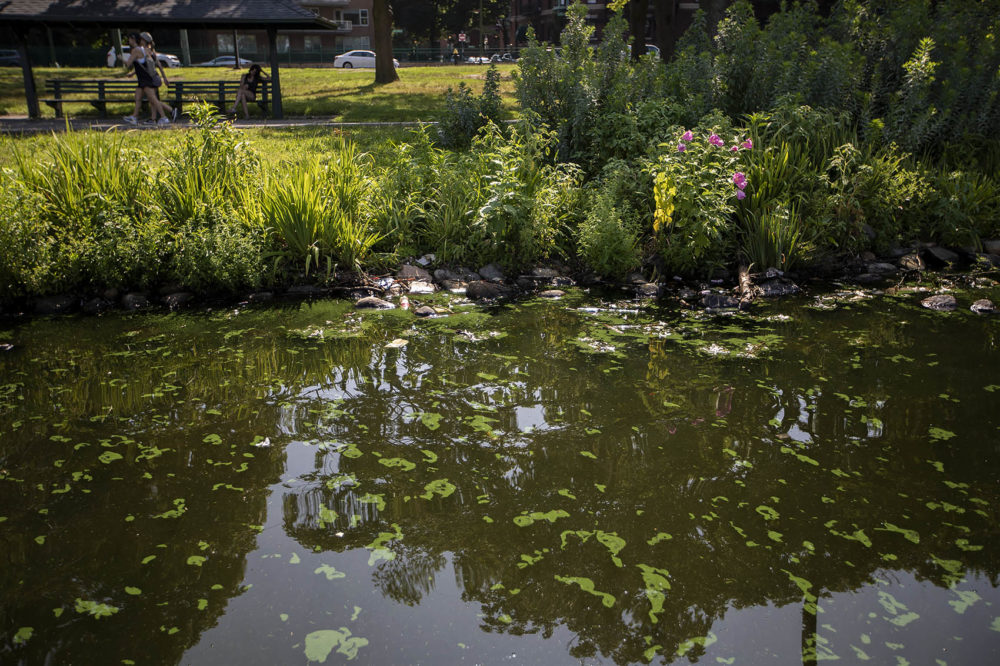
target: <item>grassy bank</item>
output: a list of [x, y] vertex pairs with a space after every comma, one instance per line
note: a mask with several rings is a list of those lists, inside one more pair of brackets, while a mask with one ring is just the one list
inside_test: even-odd
[[[374, 70], [349, 70], [326, 68], [290, 68], [280, 70], [285, 114], [289, 116], [320, 116], [343, 122], [380, 121], [436, 121], [444, 109], [444, 93], [449, 87], [456, 88], [462, 81], [479, 93], [486, 71], [486, 66], [461, 65], [452, 67], [446, 66], [405, 67], [399, 69], [400, 81], [386, 85], [374, 85]], [[16, 68], [0, 68], [0, 115], [27, 115], [21, 71]], [[125, 78], [119, 71], [106, 68], [35, 68], [36, 83], [43, 98], [45, 81], [49, 79], [104, 78]], [[243, 72], [225, 68], [202, 68], [192, 67], [167, 70], [170, 81], [238, 80]], [[506, 114], [513, 116], [515, 105], [510, 77], [514, 65], [501, 65], [502, 81], [501, 90]], [[96, 110], [87, 104], [66, 105], [67, 114], [96, 116]], [[130, 112], [130, 105], [109, 106], [109, 115], [123, 115]], [[42, 104], [43, 117], [54, 117], [54, 110]]]
[[928, 239], [963, 248], [1000, 235], [1000, 189], [992, 178], [975, 171], [960, 171], [900, 154], [894, 147], [857, 146], [850, 126], [838, 126], [831, 114], [802, 107], [780, 109], [737, 127], [711, 115], [695, 126], [663, 128], [667, 138], [637, 161], [611, 160], [592, 176], [577, 164], [555, 160], [558, 132], [523, 122], [502, 129], [490, 124], [464, 151], [438, 147], [437, 128], [344, 134], [326, 128], [238, 130], [206, 108], [193, 110], [198, 129], [176, 132], [90, 132], [1, 140], [6, 157], [0, 184], [0, 304], [58, 294], [95, 295], [108, 289], [153, 290], [169, 285], [204, 294], [239, 294], [253, 289], [338, 280], [355, 273], [391, 270], [405, 258], [433, 252], [441, 264], [478, 267], [494, 261], [515, 272], [553, 259], [614, 280], [643, 265], [661, 275], [706, 275], [742, 264], [791, 269], [831, 255], [856, 255]]

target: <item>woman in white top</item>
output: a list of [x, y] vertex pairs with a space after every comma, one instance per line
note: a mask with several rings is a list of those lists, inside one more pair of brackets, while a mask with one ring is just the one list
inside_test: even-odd
[[[159, 70], [163, 85], [170, 85], [164, 67], [158, 56], [153, 39], [150, 33], [146, 32], [141, 32], [140, 37], [144, 49], [155, 65]], [[176, 120], [177, 116], [177, 111], [167, 103], [160, 98], [158, 92], [159, 85], [154, 85], [154, 89], [158, 105], [162, 116], [160, 123], [168, 123], [172, 120]], [[154, 75], [154, 84], [156, 83], [156, 78]]]
[[126, 67], [134, 70], [137, 80], [134, 111], [132, 115], [123, 117], [125, 121], [131, 124], [136, 124], [144, 94], [150, 106], [151, 122], [156, 123], [158, 114], [160, 124], [169, 124], [170, 120], [167, 116], [167, 109], [157, 96], [157, 90], [163, 81], [156, 72], [157, 61], [154, 50], [144, 45], [145, 41], [139, 33], [131, 33], [128, 37], [130, 48], [129, 54], [125, 61]]

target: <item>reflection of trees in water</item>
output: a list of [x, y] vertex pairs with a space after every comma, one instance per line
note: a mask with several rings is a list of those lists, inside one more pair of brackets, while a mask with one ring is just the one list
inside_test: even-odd
[[[390, 544], [398, 558], [377, 564], [374, 582], [391, 598], [412, 603], [427, 594], [429, 582], [449, 552], [465, 599], [481, 603], [485, 631], [550, 634], [560, 624], [577, 635], [573, 656], [601, 655], [619, 662], [641, 661], [650, 645], [660, 645], [659, 654], [674, 654], [687, 639], [704, 635], [727, 610], [769, 604], [811, 606], [810, 597], [854, 590], [885, 570], [905, 570], [941, 586], [956, 582], [940, 561], [995, 578], [1000, 567], [991, 549], [965, 550], [956, 543], [966, 528], [981, 541], [993, 539], [995, 516], [969, 498], [996, 504], [995, 484], [947, 485], [989, 480], [996, 472], [960, 464], [972, 454], [930, 445], [926, 433], [936, 419], [961, 423], [962, 408], [906, 388], [936, 380], [937, 371], [922, 365], [907, 366], [914, 383], [899, 386], [896, 353], [916, 355], [934, 348], [931, 341], [915, 342], [876, 317], [875, 333], [853, 331], [849, 326], [795, 325], [778, 348], [757, 359], [696, 357], [667, 340], [650, 344], [643, 359], [583, 355], [560, 344], [580, 332], [580, 315], [561, 311], [549, 331], [547, 318], [526, 318], [500, 345], [489, 341], [471, 345], [452, 336], [423, 342], [418, 339], [337, 407], [345, 413], [310, 431], [317, 441], [343, 440], [364, 454], [353, 459], [331, 450], [316, 469], [353, 473], [359, 485], [327, 489], [332, 472], [319, 472], [308, 490], [295, 493], [294, 536], [304, 544], [342, 549], [364, 546], [390, 523], [399, 525], [403, 538]], [[516, 432], [515, 408], [542, 404], [547, 421], [534, 433]], [[425, 485], [444, 476], [459, 489], [448, 498], [418, 499]], [[372, 505], [352, 529], [353, 506], [369, 492], [384, 495], [385, 508]], [[602, 530], [624, 540], [620, 567], [595, 534]], [[514, 517], [558, 509], [569, 515], [518, 527]], [[322, 505], [337, 509], [336, 525], [318, 529], [313, 514]], [[373, 453], [409, 459], [417, 468], [405, 471], [381, 465]], [[670, 589], [660, 589], [643, 578], [641, 564], [663, 572]], [[816, 616], [803, 613], [803, 647], [808, 661]], [[437, 431], [404, 416], [408, 411], [441, 415]], [[596, 595], [555, 578], [592, 580]], [[941, 507], [945, 501], [962, 511], [953, 528]], [[489, 418], [490, 432], [469, 427], [476, 414]], [[344, 541], [328, 540], [323, 534], [332, 529], [346, 532]], [[949, 457], [946, 475], [927, 462]], [[423, 462], [419, 449], [434, 451], [436, 463]], [[905, 529], [919, 533], [919, 545], [907, 541]], [[601, 592], [615, 599], [610, 609], [601, 603]], [[704, 650], [696, 644], [686, 654], [692, 658]], [[971, 425], [964, 441], [977, 441]]]
[[[634, 663], [653, 645], [671, 655], [689, 638], [704, 635], [729, 608], [803, 603], [806, 597], [856, 589], [887, 569], [905, 570], [941, 586], [954, 581], [941, 562], [997, 580], [995, 453], [976, 445], [994, 434], [971, 399], [957, 403], [937, 397], [938, 392], [965, 398], [963, 358], [930, 367], [938, 343], [880, 312], [867, 312], [861, 331], [848, 318], [819, 313], [782, 327], [754, 324], [752, 333], [778, 331], [784, 338], [759, 358], [701, 356], [688, 342], [733, 335], [730, 321], [700, 323], [682, 338], [637, 342], [574, 310], [546, 306], [450, 326], [446, 318], [417, 330], [404, 350], [383, 350], [381, 341], [395, 336], [390, 318], [383, 329], [363, 325], [357, 313], [290, 312], [281, 329], [265, 314], [238, 323], [208, 319], [171, 328], [170, 319], [132, 335], [128, 320], [101, 324], [124, 356], [107, 356], [100, 342], [78, 335], [70, 345], [43, 334], [33, 361], [1, 359], [24, 399], [0, 410], [0, 426], [25, 421], [0, 452], [0, 466], [43, 484], [0, 485], [0, 506], [49, 507], [47, 517], [24, 512], [4, 535], [1, 618], [60, 634], [60, 657], [84, 662], [91, 619], [73, 614], [54, 620], [50, 608], [79, 596], [120, 600], [125, 584], [145, 590], [99, 627], [128, 647], [128, 635], [149, 636], [158, 654], [176, 655], [216, 619], [230, 596], [237, 594], [254, 534], [246, 525], [263, 523], [264, 489], [282, 472], [281, 435], [316, 443], [315, 470], [282, 496], [284, 529], [304, 545], [339, 551], [366, 547], [398, 526], [400, 536], [384, 542], [396, 557], [376, 562], [372, 581], [389, 598], [412, 605], [424, 600], [450, 557], [464, 600], [481, 604], [484, 631], [550, 634], [561, 624], [578, 636], [571, 653]], [[74, 426], [74, 442], [128, 434], [117, 468], [94, 463], [97, 448], [69, 454], [66, 466], [52, 470], [60, 444], [47, 440], [63, 419]], [[83, 467], [112, 492], [52, 496], [52, 487]], [[602, 334], [620, 347], [615, 353], [584, 354], [570, 340]], [[325, 319], [361, 337], [318, 338], [309, 327]], [[964, 446], [930, 442], [929, 427], [950, 423]], [[539, 408], [542, 418], [535, 432], [518, 431], [517, 408]], [[21, 575], [40, 551], [51, 554], [47, 577]], [[149, 519], [186, 497], [187, 513], [173, 521]], [[567, 513], [519, 527], [513, 519], [553, 511]], [[150, 445], [172, 450], [149, 462], [135, 457]], [[254, 435], [274, 438], [271, 450], [247, 449]], [[669, 588], [644, 578], [641, 564], [661, 572]], [[447, 497], [427, 489], [444, 478], [456, 488]], [[241, 452], [256, 455], [242, 475], [233, 472]], [[625, 541], [616, 556], [597, 532]], [[201, 568], [189, 565], [186, 557], [209, 553]], [[492, 324], [509, 333], [504, 339], [488, 338]], [[220, 446], [201, 441], [215, 432], [226, 438]], [[384, 465], [375, 454], [415, 466]], [[158, 630], [170, 622], [180, 630], [175, 637]], [[163, 608], [161, 590], [177, 587]], [[906, 540], [905, 529], [919, 534], [918, 545]], [[813, 617], [805, 613], [806, 649]], [[591, 593], [570, 579], [592, 581]], [[41, 550], [32, 537], [50, 535]], [[810, 584], [806, 594], [792, 576]]]
[[[122, 430], [99, 424], [75, 435], [91, 444], [76, 451], [77, 440], [44, 446], [43, 454], [27, 464], [8, 467], [23, 483], [0, 482], [0, 505], [8, 519], [0, 535], [3, 564], [0, 568], [0, 627], [32, 626], [35, 637], [17, 652], [24, 663], [119, 663], [123, 659], [152, 659], [159, 663], [179, 663], [185, 650], [199, 641], [202, 632], [217, 624], [231, 598], [242, 594], [247, 554], [256, 547], [256, 531], [250, 526], [264, 524], [266, 489], [279, 475], [284, 462], [280, 451], [256, 449], [253, 461], [243, 458], [244, 445], [231, 457], [227, 446], [214, 446], [164, 429], [148, 428], [128, 433], [139, 443], [97, 449], [100, 440], [112, 441]], [[98, 619], [76, 612], [77, 598], [118, 608], [112, 615]], [[122, 453], [124, 457], [105, 465], [95, 458], [102, 450]], [[164, 452], [149, 461], [138, 456], [154, 447]], [[245, 471], [236, 474], [232, 458], [248, 461]], [[58, 468], [51, 465], [56, 457], [64, 461]], [[35, 542], [36, 535], [45, 535], [44, 543]], [[66, 493], [51, 494], [67, 485]], [[210, 460], [228, 463], [215, 466]]]

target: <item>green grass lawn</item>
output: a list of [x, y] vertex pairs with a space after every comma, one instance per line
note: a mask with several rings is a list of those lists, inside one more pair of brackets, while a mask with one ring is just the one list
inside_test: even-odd
[[[464, 81], [477, 95], [481, 90], [487, 66], [474, 65], [405, 67], [398, 69], [400, 80], [389, 85], [374, 85], [374, 70], [349, 70], [326, 68], [289, 68], [280, 70], [285, 116], [315, 116], [342, 122], [436, 121], [444, 108], [444, 93]], [[0, 69], [0, 115], [27, 115], [21, 69], [6, 67]], [[45, 96], [45, 81], [54, 78], [116, 78], [108, 68], [35, 68], [35, 76], [40, 98]], [[193, 67], [168, 70], [168, 80], [238, 80], [243, 72], [225, 68], [204, 68]], [[502, 76], [501, 89], [506, 113], [510, 118], [517, 114], [511, 74], [516, 65], [498, 65]], [[64, 107], [70, 116], [97, 116], [96, 110], [86, 104], [71, 104]], [[131, 105], [109, 106], [109, 115], [123, 115], [131, 112]], [[43, 117], [54, 117], [54, 111], [42, 103], [41, 108]]]
[[[378, 162], [389, 161], [396, 150], [395, 144], [406, 141], [415, 129], [404, 127], [363, 127], [345, 130], [324, 126], [308, 126], [281, 128], [248, 126], [239, 128], [248, 143], [266, 165], [297, 164], [313, 160], [321, 161], [333, 151], [336, 143], [343, 137], [355, 142], [361, 151], [371, 153]], [[57, 135], [46, 133], [6, 136], [0, 134], [0, 169], [16, 167], [16, 152], [31, 161], [49, 161], [50, 150], [58, 140], [83, 141], [95, 131], [87, 130]], [[124, 146], [140, 150], [146, 157], [148, 164], [155, 167], [167, 150], [178, 145], [178, 131], [150, 131], [139, 129], [130, 129], [114, 134], [114, 140], [121, 140]]]

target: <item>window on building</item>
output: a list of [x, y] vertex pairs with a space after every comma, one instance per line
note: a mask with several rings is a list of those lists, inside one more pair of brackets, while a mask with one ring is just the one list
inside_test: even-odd
[[223, 54], [230, 54], [234, 53], [234, 43], [232, 34], [217, 34], [217, 52]]
[[290, 50], [290, 40], [288, 35], [277, 35], [276, 40], [277, 49], [279, 53], [285, 53], [287, 54]]
[[321, 50], [321, 38], [316, 35], [305, 35], [304, 38], [304, 50], [308, 52], [309, 51], [317, 51]]
[[343, 13], [344, 20], [349, 21], [355, 26], [365, 26], [369, 25], [369, 14], [367, 9], [361, 9], [357, 11], [347, 11]]
[[254, 35], [250, 35], [238, 34], [238, 42], [241, 53], [257, 53], [257, 37]]

